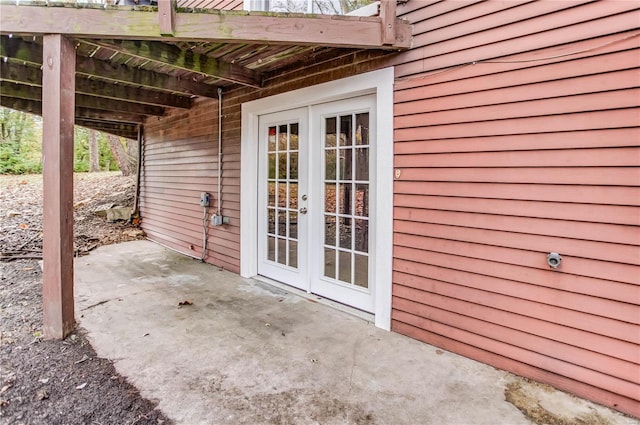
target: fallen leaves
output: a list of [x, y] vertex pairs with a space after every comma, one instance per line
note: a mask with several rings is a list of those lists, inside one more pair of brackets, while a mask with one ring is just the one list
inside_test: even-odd
[[178, 303], [178, 306], [188, 306], [193, 305], [193, 302], [189, 300], [185, 300]]

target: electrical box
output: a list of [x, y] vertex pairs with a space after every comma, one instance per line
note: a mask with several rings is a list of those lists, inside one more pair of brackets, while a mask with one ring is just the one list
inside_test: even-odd
[[223, 223], [223, 216], [221, 215], [214, 214], [211, 218], [211, 224], [214, 226], [221, 226]]
[[207, 207], [211, 206], [210, 205], [210, 194], [206, 192], [201, 192], [200, 199], [200, 206]]

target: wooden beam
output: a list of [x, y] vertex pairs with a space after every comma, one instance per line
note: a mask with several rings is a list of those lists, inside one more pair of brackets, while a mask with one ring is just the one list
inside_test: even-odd
[[393, 45], [396, 41], [396, 0], [380, 0], [380, 13], [382, 33], [382, 43], [385, 45]]
[[[102, 61], [88, 57], [76, 56], [76, 73], [91, 77], [97, 77], [111, 81], [174, 93], [217, 98], [217, 87], [185, 79], [181, 80], [171, 76], [138, 68], [130, 68], [124, 65]], [[1, 36], [0, 41], [0, 56], [12, 58], [33, 65], [42, 65], [42, 46], [36, 43], [29, 42], [17, 37]]]
[[80, 126], [90, 126], [95, 129], [108, 132], [114, 131], [125, 132], [129, 134], [137, 134], [137, 128], [138, 128], [136, 124], [122, 123], [114, 123], [102, 122], [97, 120], [83, 119], [76, 120], [76, 124]]
[[86, 40], [82, 42], [92, 45], [102, 47], [124, 53], [142, 59], [148, 60], [175, 68], [198, 73], [212, 78], [216, 78], [235, 83], [260, 89], [261, 83], [258, 73], [248, 68], [227, 62], [188, 50], [183, 50], [176, 46], [156, 41], [141, 42], [126, 40]]
[[[236, 11], [211, 10], [203, 13], [176, 13], [175, 28], [172, 39], [176, 41], [196, 41], [220, 43], [284, 44], [352, 48], [396, 50], [411, 48], [411, 26], [407, 23], [397, 19], [395, 43], [386, 46], [383, 42], [380, 17], [366, 17], [315, 15], [301, 15]], [[0, 27], [3, 34], [35, 34], [60, 33], [82, 38], [113, 39], [163, 40], [156, 14], [151, 10], [133, 10], [129, 7], [107, 8], [85, 5], [81, 8], [69, 7], [45, 7], [22, 5], [0, 5]]]
[[[85, 95], [76, 94], [75, 99], [76, 105], [80, 107], [89, 108], [98, 110], [131, 113], [141, 115], [163, 116], [165, 111], [164, 108], [157, 106], [103, 98]], [[0, 96], [5, 97], [10, 97], [28, 100], [42, 101], [42, 88], [37, 86], [32, 86], [13, 83], [4, 81], [0, 81]]]
[[[135, 114], [124, 112], [114, 112], [80, 107], [76, 105], [75, 112], [75, 119], [85, 119], [109, 122], [122, 123], [142, 123], [146, 119], [144, 115]], [[38, 100], [31, 100], [12, 97], [8, 97], [3, 95], [0, 99], [0, 106], [35, 114], [42, 115], [42, 102]], [[0, 85], [0, 89], [4, 87]]]
[[158, 15], [160, 31], [161, 35], [166, 37], [174, 35], [175, 31], [175, 13], [176, 4], [175, 0], [162, 0], [158, 2]]
[[43, 97], [43, 265], [43, 295], [44, 337], [51, 339], [63, 339], [72, 332], [75, 326], [73, 284], [73, 179], [74, 133], [75, 63], [75, 47], [72, 41], [58, 34], [44, 36]]
[[[76, 93], [102, 97], [108, 99], [119, 100], [158, 106], [164, 106], [177, 108], [188, 109], [192, 106], [193, 102], [191, 98], [168, 93], [118, 84], [110, 83], [98, 80], [84, 78], [80, 76], [76, 76]], [[37, 86], [42, 86], [42, 72], [39, 68], [2, 61], [0, 64], [0, 81], [4, 81]]]

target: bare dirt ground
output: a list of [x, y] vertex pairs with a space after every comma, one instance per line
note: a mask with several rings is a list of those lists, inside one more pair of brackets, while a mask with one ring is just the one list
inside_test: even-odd
[[[73, 424], [101, 425], [166, 424], [173, 423], [156, 409], [156, 404], [141, 397], [138, 391], [116, 372], [110, 360], [98, 358], [80, 328], [64, 341], [50, 341], [42, 339], [42, 275], [39, 260], [42, 248], [42, 175], [30, 176], [0, 176], [0, 425]], [[74, 181], [74, 242], [76, 255], [84, 255], [97, 246], [142, 238], [144, 234], [134, 225], [123, 222], [107, 223], [106, 218], [94, 214], [96, 207], [106, 204], [132, 206], [135, 189], [134, 178], [122, 176], [118, 173], [75, 174]]]

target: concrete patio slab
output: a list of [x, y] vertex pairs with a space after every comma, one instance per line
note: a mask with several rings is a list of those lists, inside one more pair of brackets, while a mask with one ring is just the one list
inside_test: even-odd
[[[76, 260], [76, 315], [99, 355], [113, 360], [117, 369], [148, 398], [159, 402], [159, 408], [179, 424], [525, 424], [532, 423], [515, 406], [505, 400], [505, 389], [516, 384], [521, 390], [527, 381], [510, 374], [405, 337], [378, 329], [365, 320], [314, 301], [257, 281], [246, 279], [171, 251], [149, 241], [137, 241], [100, 248], [88, 256]], [[610, 423], [637, 423], [632, 420], [602, 407], [556, 391], [548, 402], [566, 418], [581, 418], [594, 414]]]

